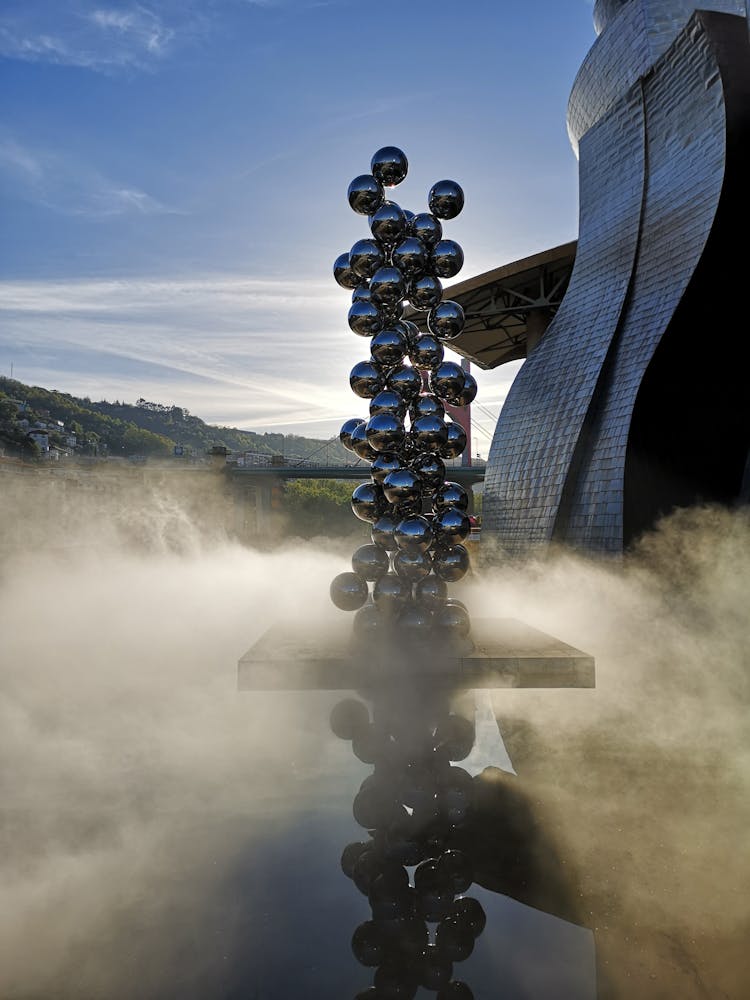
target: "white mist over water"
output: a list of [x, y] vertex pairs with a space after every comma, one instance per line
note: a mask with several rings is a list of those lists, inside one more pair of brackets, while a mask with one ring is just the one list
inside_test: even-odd
[[[264, 836], [262, 820], [269, 802], [282, 814], [285, 795], [306, 796], [305, 770], [313, 771], [331, 736], [299, 698], [278, 698], [271, 713], [253, 711], [254, 694], [236, 692], [236, 661], [272, 621], [336, 620], [328, 598], [329, 580], [348, 566], [347, 544], [321, 548], [295, 543], [265, 555], [233, 544], [212, 518], [204, 496], [200, 510], [177, 494], [148, 489], [81, 501], [74, 520], [43, 499], [44, 484], [31, 480], [0, 497], [3, 551], [0, 569], [0, 882], [0, 995], [6, 1000], [224, 995], [194, 984], [215, 982], [202, 941], [214, 932], [222, 891], [239, 853]], [[745, 993], [744, 944], [750, 913], [747, 894], [749, 810], [747, 596], [750, 579], [750, 527], [746, 513], [710, 510], [685, 512], [668, 521], [625, 565], [588, 561], [564, 552], [525, 567], [485, 569], [463, 590], [473, 616], [519, 617], [597, 656], [596, 691], [506, 691], [494, 697], [514, 766], [581, 883], [581, 899], [592, 920], [613, 997], [739, 997]]]

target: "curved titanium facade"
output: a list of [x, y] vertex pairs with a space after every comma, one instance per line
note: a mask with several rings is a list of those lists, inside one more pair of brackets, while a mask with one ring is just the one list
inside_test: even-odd
[[[625, 69], [606, 112], [587, 110], [594, 122], [580, 139], [581, 218], [578, 252], [568, 291], [550, 328], [517, 376], [497, 425], [485, 479], [484, 528], [513, 553], [554, 540], [602, 551], [618, 551], [662, 513], [676, 505], [710, 499], [729, 500], [739, 495], [750, 436], [739, 360], [725, 361], [743, 348], [735, 320], [743, 263], [726, 250], [733, 238], [745, 243], [741, 220], [748, 218], [748, 147], [750, 102], [750, 55], [745, 17], [699, 12], [689, 19], [668, 49], [631, 84]], [[682, 4], [600, 3], [614, 17], [594, 47], [615, 35], [610, 51], [621, 50], [620, 27], [635, 31], [631, 15]], [[580, 73], [573, 92], [583, 98]]]

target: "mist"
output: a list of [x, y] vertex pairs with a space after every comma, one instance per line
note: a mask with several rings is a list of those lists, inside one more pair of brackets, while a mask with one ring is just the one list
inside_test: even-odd
[[[5, 483], [0, 498], [0, 761], [1, 821], [0, 996], [7, 998], [229, 997], [221, 971], [239, 947], [253, 948], [229, 934], [216, 943], [216, 927], [227, 929], [226, 890], [242, 857], [262, 853], [283, 830], [290, 799], [304, 801], [317, 768], [333, 766], [326, 714], [310, 710], [304, 698], [237, 692], [236, 661], [273, 621], [337, 621], [327, 593], [331, 578], [347, 568], [351, 547], [336, 539], [303, 544], [288, 525], [287, 541], [269, 553], [240, 546], [229, 536], [221, 486], [176, 490], [157, 484], [72, 499], [31, 478]], [[746, 512], [708, 508], [680, 512], [661, 524], [624, 562], [594, 561], [561, 550], [531, 563], [483, 565], [460, 591], [473, 617], [518, 617], [597, 657], [597, 688], [592, 691], [497, 691], [493, 702], [518, 779], [579, 887], [581, 908], [596, 933], [602, 997], [741, 997], [749, 985], [744, 956], [748, 927], [750, 760], [748, 725], [747, 593], [750, 582], [750, 520]]]

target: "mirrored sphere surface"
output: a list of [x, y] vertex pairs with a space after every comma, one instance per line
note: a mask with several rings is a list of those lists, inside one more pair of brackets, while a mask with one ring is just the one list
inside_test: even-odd
[[419, 336], [413, 346], [409, 351], [409, 357], [413, 367], [423, 370], [432, 370], [438, 368], [444, 358], [444, 349], [442, 343], [433, 334], [424, 334]]
[[434, 575], [429, 575], [418, 582], [415, 591], [415, 600], [429, 609], [434, 611], [444, 603], [447, 597], [448, 590], [446, 582], [439, 577]]
[[444, 361], [435, 371], [430, 374], [429, 382], [431, 391], [444, 400], [451, 402], [459, 395], [465, 383], [464, 372], [460, 365], [450, 361]]
[[334, 277], [336, 281], [341, 287], [349, 289], [355, 289], [359, 284], [361, 280], [359, 276], [352, 270], [350, 262], [350, 257], [349, 253], [342, 253], [336, 259], [334, 263], [333, 270]]
[[376, 363], [372, 361], [363, 361], [356, 364], [351, 370], [349, 380], [353, 392], [361, 398], [372, 398], [378, 394], [384, 386], [385, 380], [383, 373]]
[[413, 308], [419, 311], [429, 311], [438, 305], [442, 297], [442, 285], [439, 279], [431, 275], [425, 274], [420, 277], [414, 279], [408, 284], [407, 295], [408, 299]]
[[360, 299], [352, 303], [348, 315], [349, 328], [358, 335], [368, 337], [373, 336], [383, 328], [383, 321], [379, 310], [372, 301]]
[[450, 639], [465, 638], [469, 635], [471, 627], [470, 617], [464, 607], [452, 601], [448, 601], [435, 611], [433, 622], [433, 626], [436, 631]]
[[464, 386], [455, 398], [455, 405], [460, 406], [467, 406], [471, 404], [477, 395], [477, 384], [473, 375], [470, 372], [464, 371]]
[[399, 633], [406, 638], [414, 640], [423, 640], [430, 636], [432, 625], [432, 614], [426, 607], [409, 601], [399, 613], [398, 617], [397, 626]]
[[433, 529], [429, 521], [421, 515], [415, 515], [403, 519], [397, 526], [394, 535], [395, 541], [400, 549], [425, 552], [430, 548], [433, 540]]
[[351, 505], [355, 516], [361, 520], [373, 523], [378, 519], [383, 512], [385, 505], [382, 488], [378, 484], [372, 483], [361, 483], [354, 489], [352, 496]]
[[349, 254], [350, 267], [360, 280], [368, 279], [385, 263], [385, 256], [382, 249], [375, 239], [359, 239], [352, 247]]
[[430, 190], [428, 197], [428, 205], [432, 213], [439, 219], [448, 220], [455, 218], [463, 209], [465, 201], [463, 189], [456, 181], [445, 179], [435, 183]]
[[351, 430], [350, 437], [350, 442], [351, 450], [360, 458], [367, 461], [372, 461], [376, 458], [377, 453], [369, 444], [366, 437], [366, 421], [363, 421]]
[[394, 559], [393, 567], [397, 575], [411, 582], [415, 582], [423, 579], [431, 573], [432, 561], [428, 555], [418, 550], [409, 550], [403, 549], [398, 551]]
[[407, 227], [406, 217], [400, 206], [394, 202], [384, 201], [380, 207], [372, 216], [370, 220], [370, 227], [373, 237], [383, 246], [390, 247], [397, 243], [404, 237]]
[[448, 507], [440, 511], [435, 517], [433, 524], [435, 534], [441, 545], [454, 546], [464, 541], [469, 535], [471, 528], [469, 518], [465, 512], [455, 507]]
[[410, 232], [416, 237], [429, 249], [433, 248], [442, 238], [442, 226], [439, 220], [433, 215], [429, 213], [418, 213], [411, 222], [410, 227]]
[[363, 280], [354, 290], [352, 294], [352, 304], [359, 301], [371, 302], [371, 297], [369, 289], [369, 284], [367, 281]]
[[418, 396], [413, 402], [410, 407], [410, 415], [413, 420], [420, 416], [436, 416], [442, 419], [445, 415], [445, 408], [442, 402], [435, 394], [425, 393]]
[[396, 245], [392, 254], [392, 262], [401, 272], [408, 281], [425, 273], [428, 260], [427, 250], [424, 245], [417, 237], [407, 236]]
[[427, 493], [431, 493], [441, 487], [445, 479], [446, 471], [445, 464], [439, 456], [433, 453], [418, 456], [412, 463], [412, 468], [419, 476], [423, 484], [423, 492]]
[[463, 453], [467, 445], [467, 436], [465, 431], [461, 424], [457, 421], [447, 421], [447, 439], [444, 445], [440, 448], [440, 453], [443, 458], [450, 459], [456, 458]]
[[352, 570], [366, 581], [375, 581], [389, 570], [389, 560], [388, 555], [384, 548], [371, 543], [359, 547], [352, 556]]
[[376, 635], [382, 628], [382, 618], [379, 610], [375, 604], [366, 604], [357, 611], [353, 620], [353, 630], [355, 635], [360, 639], [369, 639]]
[[394, 308], [403, 299], [405, 292], [405, 279], [397, 267], [385, 266], [378, 269], [371, 278], [370, 289], [372, 300], [376, 305], [386, 309]]
[[371, 170], [373, 175], [383, 186], [392, 187], [402, 182], [408, 173], [408, 161], [406, 155], [400, 148], [393, 146], [385, 146], [376, 151], [371, 160]]
[[335, 606], [342, 610], [353, 611], [363, 606], [367, 600], [369, 592], [366, 581], [354, 572], [345, 572], [335, 577], [330, 586], [330, 597]]
[[369, 216], [373, 214], [380, 206], [384, 200], [384, 192], [382, 186], [372, 174], [363, 174], [353, 179], [348, 188], [347, 196], [350, 206], [356, 213]]
[[385, 497], [389, 503], [399, 504], [398, 503], [415, 501], [421, 498], [422, 485], [419, 476], [410, 469], [405, 468], [388, 474], [383, 482], [383, 490]]
[[420, 416], [413, 420], [409, 433], [409, 437], [419, 451], [426, 451], [433, 452], [438, 451], [447, 442], [447, 428], [445, 422], [437, 416]]
[[433, 569], [436, 575], [447, 582], [456, 582], [465, 576], [471, 566], [468, 552], [464, 546], [459, 544], [445, 549], [438, 549], [433, 556]]
[[401, 458], [397, 454], [390, 452], [380, 452], [373, 461], [371, 467], [371, 475], [374, 481], [382, 485], [384, 484], [385, 479], [390, 472], [398, 471], [404, 468], [404, 464]]
[[403, 417], [406, 411], [407, 405], [401, 394], [390, 388], [383, 388], [371, 401], [369, 407], [370, 417], [379, 412], [390, 412], [398, 416]]
[[409, 348], [411, 348], [421, 333], [417, 324], [410, 320], [402, 319], [400, 325], [404, 330]]
[[434, 247], [431, 256], [432, 266], [435, 273], [442, 278], [451, 278], [456, 276], [463, 267], [464, 255], [461, 246], [455, 241], [447, 239], [439, 241]]
[[374, 336], [370, 345], [372, 357], [377, 363], [385, 368], [391, 368], [401, 363], [406, 355], [407, 347], [406, 336], [394, 327], [388, 327]]
[[375, 603], [382, 612], [388, 614], [397, 613], [411, 596], [411, 584], [396, 574], [390, 572], [380, 577], [374, 584], [373, 597]]
[[351, 418], [343, 424], [339, 434], [339, 439], [342, 445], [348, 450], [354, 452], [351, 441], [351, 435], [353, 430], [357, 427], [365, 424], [365, 421], [360, 418]]
[[365, 433], [368, 442], [376, 452], [393, 452], [404, 439], [405, 431], [403, 423], [400, 418], [388, 412], [381, 412], [371, 417], [366, 426]]
[[453, 340], [463, 331], [465, 324], [465, 316], [464, 311], [460, 304], [452, 300], [443, 300], [428, 314], [428, 328], [435, 336], [442, 340]]
[[398, 522], [390, 514], [386, 513], [378, 518], [372, 525], [371, 536], [373, 543], [381, 547], [387, 551], [396, 551], [398, 547], [395, 541], [394, 534], [396, 526]]
[[419, 393], [422, 387], [422, 379], [420, 373], [409, 365], [399, 365], [388, 373], [386, 379], [386, 383], [387, 387], [399, 392], [408, 403], [415, 398]]
[[469, 502], [469, 496], [466, 490], [458, 483], [451, 481], [447, 481], [444, 485], [437, 490], [432, 503], [433, 509], [437, 513], [449, 507], [453, 507], [465, 512], [468, 510]]

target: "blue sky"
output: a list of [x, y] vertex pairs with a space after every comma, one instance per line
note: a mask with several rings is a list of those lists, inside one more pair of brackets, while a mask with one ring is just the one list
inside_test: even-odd
[[[466, 209], [445, 228], [465, 249], [463, 278], [575, 237], [577, 229], [577, 165], [566, 138], [565, 109], [572, 80], [594, 37], [589, 0], [465, 0], [385, 0], [369, 5], [341, 0], [126, 0], [5, 0], [0, 10], [0, 210], [4, 238], [0, 244], [0, 371], [25, 381], [97, 398], [148, 399], [183, 405], [210, 422], [327, 436], [362, 408], [348, 389], [348, 371], [367, 349], [346, 327], [347, 294], [332, 282], [332, 260], [366, 232], [366, 222], [348, 209], [345, 190], [380, 145], [398, 144], [409, 156], [410, 173], [393, 195], [404, 207], [423, 211], [432, 182], [451, 176], [466, 189]], [[516, 367], [479, 374], [482, 406], [497, 414]]]

